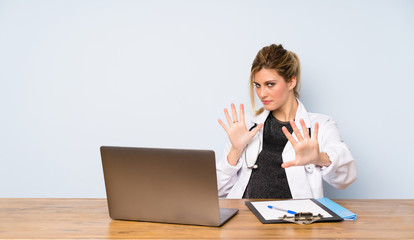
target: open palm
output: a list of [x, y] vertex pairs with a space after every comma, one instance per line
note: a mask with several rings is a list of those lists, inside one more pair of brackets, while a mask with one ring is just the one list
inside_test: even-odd
[[301, 127], [302, 125], [303, 137], [298, 128], [293, 120], [290, 123], [295, 134], [298, 140], [295, 139], [289, 132], [285, 126], [281, 129], [289, 141], [292, 145], [295, 151], [295, 159], [291, 161], [283, 163], [281, 167], [285, 168], [293, 166], [303, 166], [309, 164], [314, 164], [318, 163], [320, 154], [319, 148], [319, 144], [317, 139], [318, 135], [318, 130], [319, 126], [318, 123], [315, 123], [315, 127], [312, 138], [310, 137], [303, 119], [300, 119]]
[[263, 124], [261, 124], [257, 127], [250, 131], [246, 127], [244, 115], [244, 107], [242, 103], [240, 106], [240, 118], [238, 118], [236, 109], [234, 104], [231, 104], [232, 114], [231, 118], [227, 109], [224, 110], [225, 115], [227, 120], [228, 126], [220, 119], [217, 120], [226, 132], [229, 138], [233, 148], [238, 149], [243, 149], [251, 141], [255, 134], [259, 131]]

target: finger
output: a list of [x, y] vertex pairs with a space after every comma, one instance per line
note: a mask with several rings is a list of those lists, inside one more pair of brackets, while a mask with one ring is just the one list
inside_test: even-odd
[[245, 123], [244, 112], [244, 105], [242, 104], [240, 104], [240, 121], [243, 123]]
[[282, 168], [288, 168], [294, 166], [296, 166], [296, 162], [297, 161], [294, 160], [286, 162], [281, 165]]
[[286, 127], [282, 127], [282, 131], [285, 135], [286, 137], [292, 145], [294, 147], [297, 143], [297, 142], [287, 129]]
[[231, 106], [232, 112], [233, 122], [238, 122], [237, 112], [234, 104], [232, 102]]
[[225, 125], [221, 119], [218, 119], [219, 124], [221, 125], [226, 132], [228, 131], [228, 127]]
[[291, 119], [290, 123], [295, 134], [299, 142], [303, 141], [303, 139], [302, 135], [299, 130], [294, 121], [292, 120]]
[[307, 128], [303, 119], [300, 119], [300, 123], [302, 127], [302, 129], [303, 135], [305, 139], [310, 139], [309, 132], [308, 133], [308, 128]]
[[317, 140], [318, 136], [318, 133], [319, 125], [317, 121], [315, 124], [315, 126], [312, 138], [316, 140]]
[[229, 115], [227, 108], [225, 108], [224, 111], [227, 121], [230, 127], [231, 127], [233, 123]]

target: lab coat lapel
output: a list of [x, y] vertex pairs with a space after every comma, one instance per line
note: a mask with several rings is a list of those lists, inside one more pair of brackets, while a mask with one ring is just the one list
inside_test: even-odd
[[[259, 130], [259, 131], [253, 138], [246, 149], [246, 160], [248, 164], [248, 166], [252, 167], [255, 164], [259, 154], [262, 149], [263, 133], [263, 128]], [[263, 123], [266, 119], [270, 112], [266, 110], [264, 110], [264, 112], [252, 119], [251, 123], [252, 125], [257, 124], [257, 125]]]
[[[307, 128], [306, 131], [311, 127], [310, 121], [308, 113], [302, 103], [298, 100], [298, 108], [295, 117], [295, 123], [303, 137], [303, 132], [302, 127], [300, 123], [300, 119], [303, 119]], [[287, 145], [285, 147], [284, 151], [287, 151], [294, 150], [292, 144], [288, 141]], [[292, 135], [297, 142], [297, 137], [293, 132]]]
[[[306, 171], [304, 166], [297, 166], [295, 167], [290, 167], [285, 169], [286, 171], [287, 178], [291, 192], [293, 198], [312, 198], [312, 193], [311, 188], [307, 179]], [[298, 109], [296, 113], [295, 119], [295, 123], [298, 127], [303, 136], [303, 132], [299, 121], [301, 118], [304, 119], [306, 127], [310, 129], [310, 120], [307, 112], [302, 103], [298, 99]], [[282, 154], [283, 162], [287, 162], [295, 159], [295, 152], [292, 144], [288, 141], [287, 145], [286, 145]], [[296, 134], [293, 134], [293, 137], [297, 140]]]

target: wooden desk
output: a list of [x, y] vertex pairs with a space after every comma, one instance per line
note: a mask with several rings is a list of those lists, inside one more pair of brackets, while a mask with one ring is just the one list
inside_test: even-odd
[[220, 200], [221, 207], [228, 207], [240, 209], [239, 213], [221, 228], [170, 224], [112, 220], [108, 216], [107, 204], [105, 199], [14, 199], [0, 198], [0, 238], [25, 238], [34, 239], [39, 238], [46, 239], [51, 238], [68, 239], [72, 238], [95, 239], [119, 238], [154, 239], [290, 239], [309, 238], [328, 239], [332, 238], [351, 239], [364, 238], [379, 239], [383, 238], [396, 239], [414, 239], [414, 200], [334, 200], [358, 215], [357, 221], [348, 221], [332, 223], [315, 223], [310, 225], [282, 224], [261, 224], [245, 205], [243, 200]]

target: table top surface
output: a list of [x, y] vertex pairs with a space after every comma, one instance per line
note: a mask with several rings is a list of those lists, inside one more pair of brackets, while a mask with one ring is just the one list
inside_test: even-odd
[[327, 223], [315, 223], [308, 225], [300, 225], [291, 223], [273, 224], [262, 224], [243, 202], [247, 200], [225, 199], [220, 199], [220, 207], [229, 208], [239, 208], [239, 213], [222, 227], [212, 227], [116, 220], [109, 219], [106, 199], [50, 199], [0, 198], [0, 239], [8, 238], [33, 239], [71, 239], [75, 238], [86, 239], [130, 238], [135, 239], [307, 239], [311, 238], [326, 239], [414, 239], [414, 199], [398, 200], [394, 199], [346, 200], [333, 200], [341, 205], [356, 213], [358, 217], [356, 221], [331, 222]]

